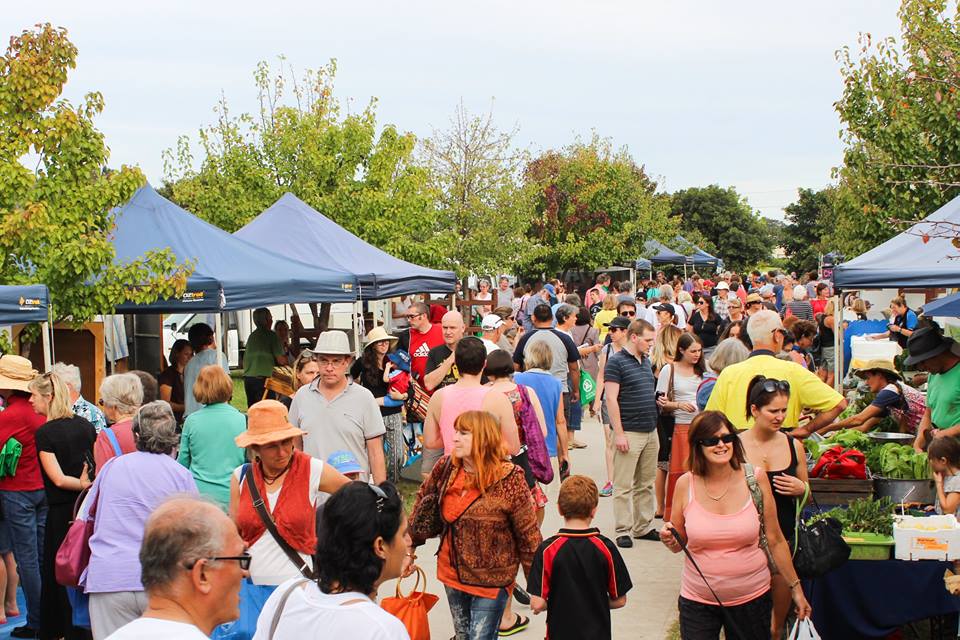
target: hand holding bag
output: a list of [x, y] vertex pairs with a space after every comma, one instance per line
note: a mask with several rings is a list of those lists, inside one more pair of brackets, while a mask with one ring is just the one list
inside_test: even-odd
[[809, 617], [801, 620], [798, 619], [794, 624], [788, 637], [788, 640], [821, 640], [820, 636], [816, 630], [811, 619]]
[[[54, 570], [57, 583], [66, 587], [80, 587], [80, 580], [89, 563], [90, 555], [89, 541], [94, 532], [96, 512], [99, 500], [99, 489], [102, 485], [102, 479], [98, 489], [93, 495], [93, 501], [85, 520], [77, 518], [85, 499], [89, 496], [90, 489], [81, 491], [75, 503], [73, 517], [63, 541], [58, 549], [54, 560], [55, 564]], [[104, 467], [101, 473], [106, 472]]]
[[[430, 640], [430, 633], [428, 613], [439, 600], [438, 596], [425, 592], [427, 580], [425, 573], [420, 567], [416, 567], [416, 580], [413, 589], [405, 597], [401, 591], [401, 579], [397, 581], [395, 596], [384, 598], [381, 603], [382, 608], [399, 619], [406, 628], [411, 640]], [[422, 578], [424, 591], [417, 591]]]
[[[802, 579], [807, 579], [819, 577], [838, 567], [848, 560], [852, 549], [842, 538], [842, 525], [834, 518], [823, 518], [809, 525], [802, 522], [801, 513], [798, 507], [795, 528], [793, 563], [798, 576]], [[809, 484], [804, 495], [804, 502], [809, 490]]]

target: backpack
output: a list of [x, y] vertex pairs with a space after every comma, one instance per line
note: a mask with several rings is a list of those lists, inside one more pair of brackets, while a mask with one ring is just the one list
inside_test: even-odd
[[905, 419], [910, 433], [916, 434], [920, 422], [926, 410], [925, 394], [908, 385], [897, 383], [901, 397], [900, 407], [891, 407], [890, 411], [897, 420]]
[[531, 471], [536, 480], [545, 484], [552, 482], [554, 475], [550, 457], [538, 418], [530, 400], [527, 390], [524, 385], [518, 384], [517, 389], [521, 399], [519, 427], [523, 432]]

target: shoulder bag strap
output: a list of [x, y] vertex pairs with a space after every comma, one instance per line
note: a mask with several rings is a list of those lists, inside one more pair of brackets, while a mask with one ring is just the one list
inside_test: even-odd
[[120, 444], [116, 435], [112, 428], [108, 426], [102, 430], [106, 433], [107, 437], [111, 444], [115, 454], [118, 457], [124, 454], [123, 453]]
[[670, 363], [670, 376], [668, 384], [667, 396], [669, 401], [674, 402], [675, 400], [674, 386], [675, 378], [675, 373], [676, 363]]
[[284, 592], [279, 601], [271, 622], [268, 638], [268, 640], [273, 640], [277, 628], [281, 619], [284, 608], [287, 601], [295, 589], [303, 587], [309, 580], [305, 578], [297, 580]]
[[[303, 560], [297, 551], [293, 549], [277, 530], [274, 520], [267, 510], [265, 502], [261, 496], [255, 482], [252, 478], [252, 473], [245, 473], [241, 470], [241, 477], [250, 477], [246, 484], [252, 498], [254, 507], [267, 530], [281, 549], [303, 576], [308, 579], [313, 580], [316, 576], [308, 563]], [[244, 467], [249, 467], [251, 463], [246, 463]]]

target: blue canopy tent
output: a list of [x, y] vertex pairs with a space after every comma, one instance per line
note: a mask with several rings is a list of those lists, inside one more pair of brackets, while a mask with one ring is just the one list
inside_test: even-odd
[[117, 264], [135, 260], [149, 250], [170, 249], [180, 261], [194, 261], [194, 270], [188, 280], [187, 290], [180, 298], [163, 300], [147, 305], [127, 303], [116, 308], [119, 313], [218, 312], [297, 302], [350, 302], [356, 300], [357, 280], [353, 274], [331, 268], [323, 268], [295, 260], [257, 246], [230, 234], [202, 220], [162, 197], [149, 184], [139, 189], [127, 204], [117, 210], [113, 240]]
[[49, 311], [49, 294], [46, 285], [32, 285], [18, 286], [6, 285], [0, 287], [0, 325], [23, 324], [37, 322], [47, 322]]
[[328, 266], [353, 274], [359, 282], [358, 296], [364, 299], [383, 299], [417, 293], [446, 293], [455, 291], [456, 276], [453, 272], [424, 268], [397, 258], [366, 242], [337, 224], [290, 193], [285, 193], [278, 201], [233, 235], [263, 248], [283, 253], [301, 261]]
[[683, 247], [689, 247], [690, 249], [686, 264], [691, 264], [696, 267], [708, 267], [717, 271], [723, 268], [723, 260], [706, 252], [696, 245], [693, 244], [681, 236], [676, 236], [676, 246]]
[[635, 262], [635, 268], [639, 270], [648, 270], [652, 269], [653, 265], [670, 264], [684, 265], [686, 261], [686, 257], [674, 251], [659, 241], [651, 239], [644, 242], [643, 254], [647, 256], [646, 258], [638, 258]]
[[[895, 237], [867, 252], [834, 268], [833, 277], [836, 287], [840, 289], [860, 289], [954, 287], [960, 286], [960, 251], [951, 243], [960, 222], [960, 197], [957, 197]], [[922, 241], [924, 235], [930, 236], [927, 242]]]
[[960, 292], [924, 304], [922, 307], [924, 315], [930, 317], [960, 317]]

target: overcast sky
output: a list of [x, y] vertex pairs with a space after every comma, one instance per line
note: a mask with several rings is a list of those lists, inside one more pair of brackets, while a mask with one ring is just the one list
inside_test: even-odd
[[593, 1], [379, 2], [240, 2], [166, 0], [162, 3], [46, 1], [4, 3], [0, 33], [11, 36], [40, 21], [66, 27], [80, 53], [65, 93], [73, 99], [92, 89], [103, 92], [107, 107], [98, 122], [112, 150], [111, 164], [138, 164], [155, 185], [163, 178], [161, 151], [213, 120], [212, 109], [222, 91], [235, 112], [257, 110], [252, 74], [257, 62], [283, 55], [298, 69], [319, 67], [331, 58], [338, 58], [337, 95], [359, 109], [373, 96], [379, 97], [379, 121], [422, 136], [446, 125], [459, 99], [473, 112], [492, 108], [501, 128], [519, 127], [518, 144], [535, 151], [562, 146], [593, 131], [623, 146], [668, 190], [714, 183], [736, 187], [764, 216], [779, 217], [799, 186], [818, 188], [830, 183], [830, 169], [841, 161], [840, 125], [832, 106], [843, 88], [834, 52], [843, 45], [855, 46], [858, 32], [871, 32], [875, 36], [899, 35], [896, 0], [809, 0], [799, 3], [687, 1]]

